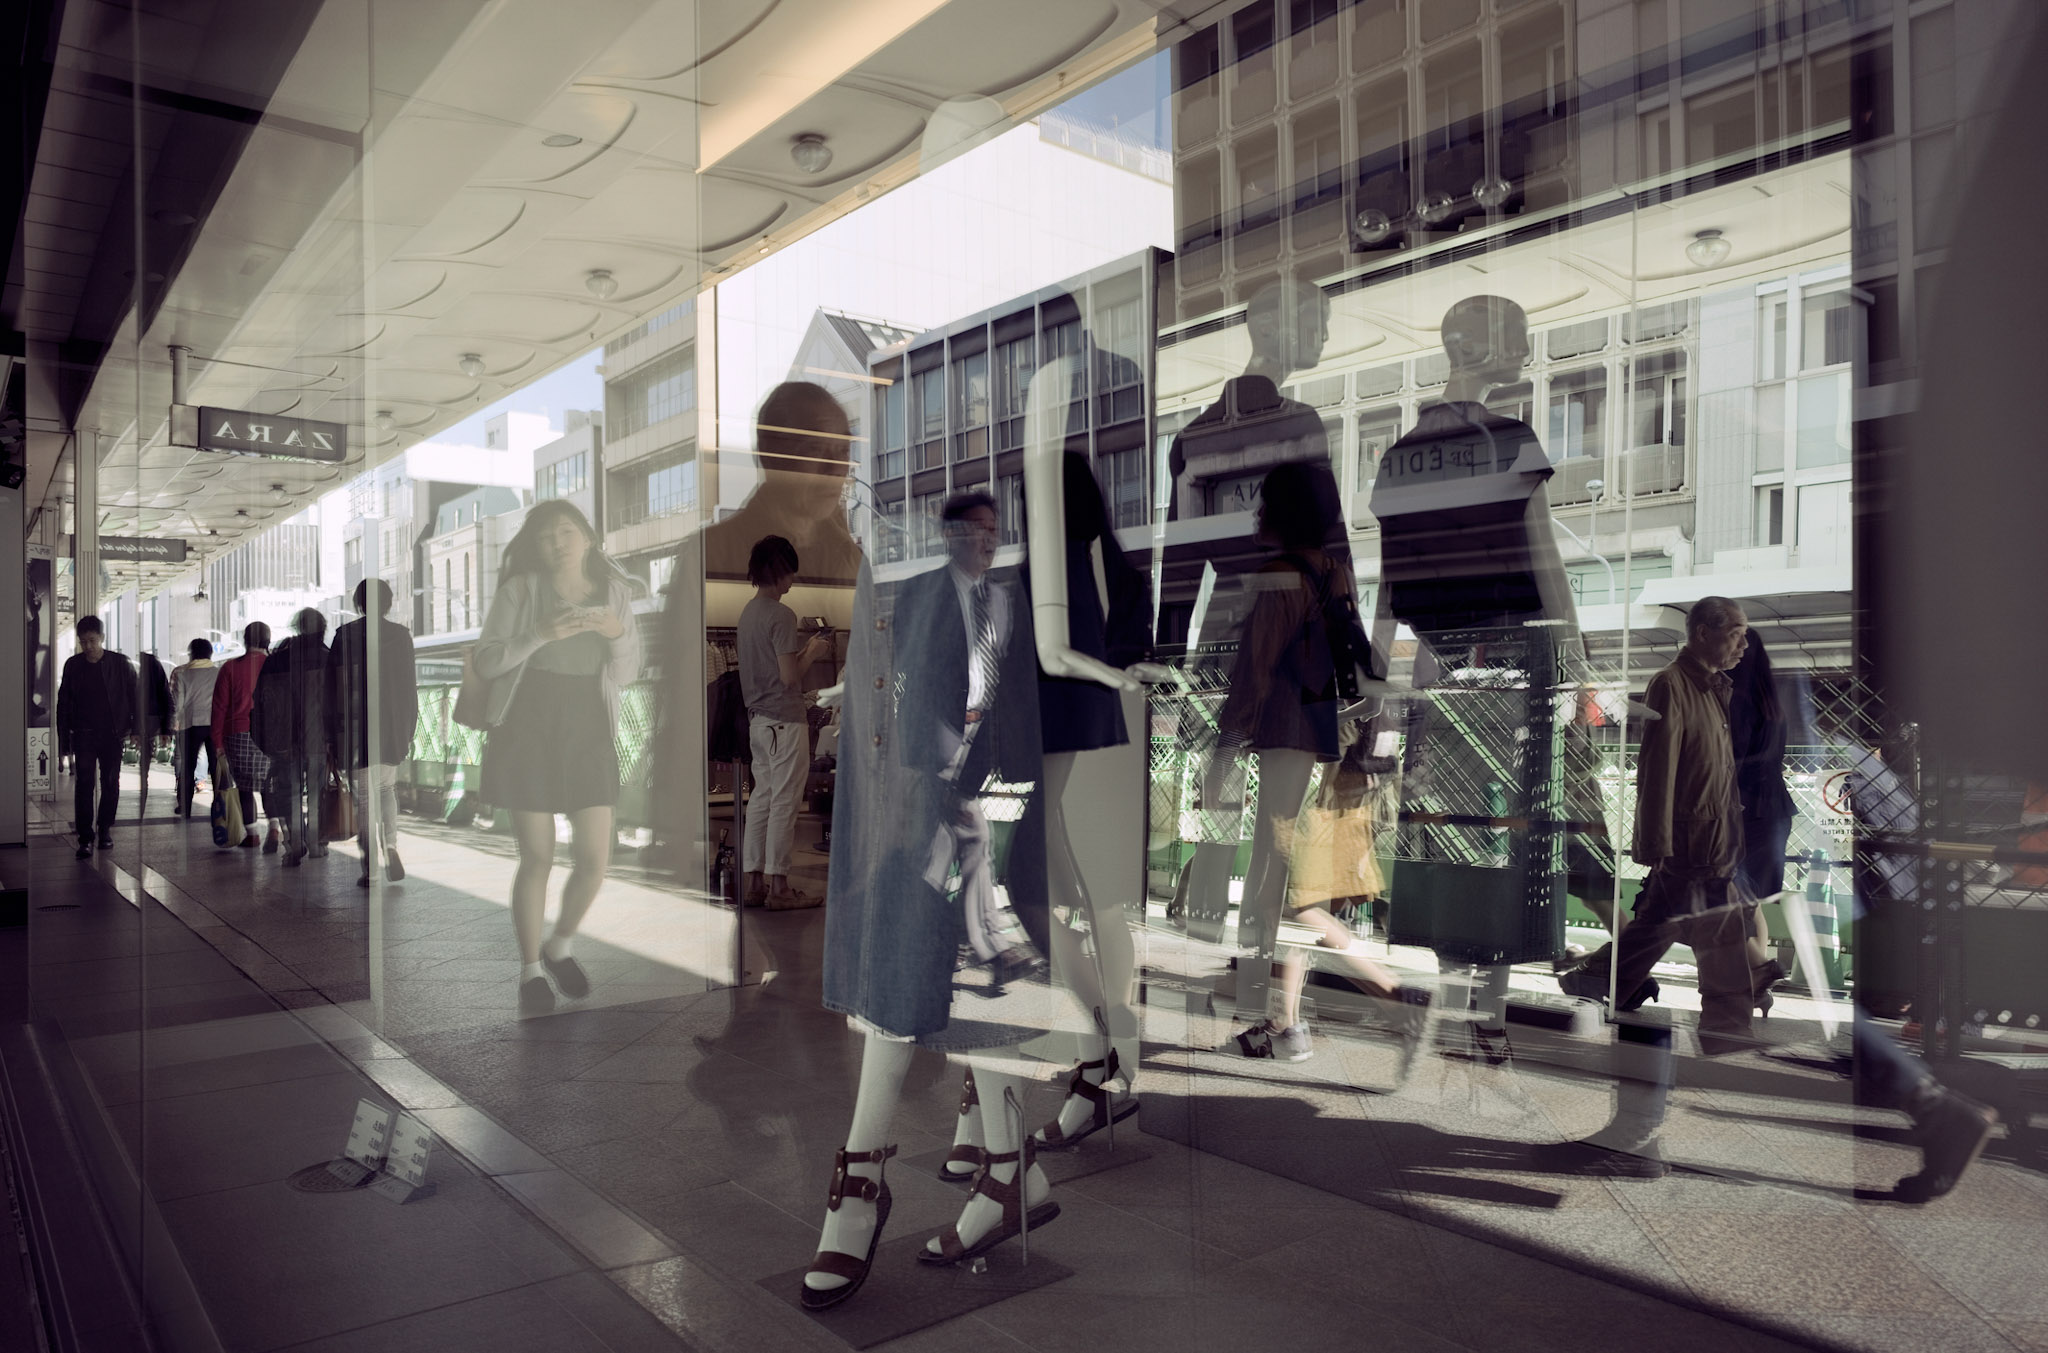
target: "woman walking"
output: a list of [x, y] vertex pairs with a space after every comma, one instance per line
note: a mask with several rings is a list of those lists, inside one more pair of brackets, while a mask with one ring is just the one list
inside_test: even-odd
[[[269, 760], [251, 736], [251, 718], [256, 684], [268, 656], [271, 635], [267, 623], [252, 622], [243, 629], [244, 653], [221, 664], [213, 692], [210, 732], [214, 757], [225, 757], [234, 778], [248, 830], [239, 847], [254, 848], [259, 842], [254, 826], [270, 805], [268, 792]], [[279, 819], [273, 815], [262, 845], [265, 855], [277, 852], [281, 835]]]
[[[559, 994], [573, 1000], [589, 995], [590, 979], [572, 955], [573, 939], [608, 870], [621, 777], [615, 742], [620, 692], [639, 675], [640, 651], [628, 580], [602, 553], [590, 523], [574, 505], [558, 498], [536, 505], [504, 553], [499, 584], [473, 657], [475, 672], [490, 683], [481, 791], [486, 802], [510, 811], [519, 857], [510, 906], [520, 955], [519, 1002], [522, 1016], [550, 1014]], [[572, 865], [552, 932], [543, 940], [547, 887], [555, 852], [554, 815], [567, 815], [572, 833]]]

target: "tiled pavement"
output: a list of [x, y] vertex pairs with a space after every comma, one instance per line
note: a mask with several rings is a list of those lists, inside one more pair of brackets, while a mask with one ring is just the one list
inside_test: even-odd
[[[151, 1184], [212, 1310], [209, 1275], [237, 1268], [233, 1245], [292, 1229], [312, 1204], [376, 1204], [376, 1222], [434, 1258], [383, 1263], [380, 1281], [446, 1290], [431, 1309], [399, 1302], [378, 1329], [456, 1347], [451, 1331], [532, 1330], [544, 1309], [600, 1340], [593, 1346], [636, 1347], [646, 1328], [613, 1337], [571, 1301], [625, 1290], [691, 1345], [712, 1349], [843, 1347], [831, 1334], [759, 1290], [757, 1279], [800, 1264], [813, 1246], [828, 1171], [849, 1108], [860, 1043], [815, 998], [821, 913], [746, 916], [759, 987], [722, 989], [732, 956], [731, 914], [617, 869], [578, 945], [600, 991], [587, 1007], [532, 1022], [515, 1020], [510, 932], [503, 901], [511, 873], [509, 842], [408, 821], [403, 885], [355, 888], [356, 857], [338, 847], [323, 861], [284, 871], [276, 857], [213, 850], [200, 824], [124, 828], [113, 859], [92, 870], [115, 884], [137, 878], [184, 926], [157, 911], [109, 913], [101, 925], [51, 923], [80, 913], [38, 914], [38, 964], [59, 1015], [117, 1123], [135, 1120], [134, 987], [112, 973], [146, 974], [153, 1018], [146, 1096]], [[1174, 976], [1196, 977], [1205, 956], [1153, 935], [1145, 958], [1160, 978], [1146, 1009], [1143, 1089], [1150, 1158], [1062, 1186], [1064, 1214], [1035, 1244], [1076, 1276], [883, 1346], [914, 1350], [1115, 1345], [1136, 1351], [1218, 1341], [1336, 1348], [2048, 1349], [2048, 1182], [1999, 1145], [1956, 1194], [1924, 1210], [1854, 1201], [1915, 1168], [1899, 1119], [1859, 1114], [1831, 1076], [1748, 1057], [1685, 1069], [1666, 1142], [1692, 1168], [1655, 1183], [1596, 1182], [1533, 1174], [1522, 1147], [1595, 1127], [1606, 1096], [1585, 1044], [1521, 1034], [1522, 1069], [1511, 1080], [1430, 1058], [1400, 1094], [1376, 1093], [1392, 1081], [1392, 1044], [1369, 1032], [1320, 1037], [1316, 1059], [1294, 1067], [1233, 1062], [1202, 1050], [1227, 1031], [1212, 1017], [1188, 1013]], [[276, 1187], [288, 1171], [333, 1152], [337, 1107], [353, 1102], [366, 1075], [399, 1104], [419, 1109], [465, 1160], [438, 1166], [446, 1198], [395, 1210], [370, 1198], [304, 1199]], [[939, 1059], [919, 1054], [897, 1122], [906, 1157], [945, 1145], [957, 1078]], [[285, 1347], [279, 1279], [230, 1298], [217, 1316], [232, 1348]], [[959, 1195], [899, 1166], [892, 1236], [934, 1231], [952, 1219]], [[226, 1114], [261, 1139], [234, 1162], [203, 1163], [195, 1127]], [[53, 843], [37, 847], [39, 903], [85, 868]], [[303, 1037], [246, 1033], [291, 1006]], [[312, 1260], [284, 1245], [268, 1255], [280, 1276]], [[1041, 1086], [1035, 1108], [1050, 1112], [1054, 1092]]]

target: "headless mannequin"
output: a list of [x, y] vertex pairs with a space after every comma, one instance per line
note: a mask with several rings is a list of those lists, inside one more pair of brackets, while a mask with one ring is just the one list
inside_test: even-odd
[[[1060, 453], [1071, 374], [1064, 358], [1038, 373], [1028, 393], [1025, 482], [1034, 631], [1040, 667], [1047, 675], [1093, 680], [1120, 692], [1138, 689], [1138, 678], [1073, 649], [1068, 641], [1065, 517]], [[1059, 801], [1079, 753], [1046, 757], [1043, 788], [1047, 796], [1048, 883], [1053, 907], [1070, 907], [1091, 918], [1096, 936], [1096, 963], [1079, 954], [1079, 938], [1061, 939], [1070, 928], [1053, 922], [1055, 957], [1080, 999], [1111, 1019], [1107, 1009], [1113, 992], [1128, 1015], [1132, 967], [1129, 927], [1117, 910], [1105, 925], [1097, 918], [1074, 858]], [[1018, 1111], [1024, 1088], [1012, 1057], [964, 1057], [979, 1112], [962, 1112], [955, 1142], [980, 1147], [993, 1157], [1018, 1152], [1023, 1145]], [[850, 1157], [885, 1148], [913, 1045], [872, 1033], [866, 1039], [861, 1077], [845, 1149]], [[849, 1192], [826, 1214], [819, 1249], [857, 1256], [866, 1254], [877, 1221], [876, 1206]], [[1002, 1221], [1002, 1209], [993, 1199], [971, 1195], [955, 1225], [962, 1245], [972, 1245]], [[1024, 1207], [1036, 1208], [1050, 1196], [1050, 1183], [1035, 1163], [1024, 1181]], [[1121, 935], [1122, 985], [1110, 986], [1102, 972], [1107, 932], [1111, 951]], [[803, 1283], [822, 1293], [847, 1284], [847, 1278], [812, 1271]], [[1014, 1182], [1021, 1160], [987, 1165], [990, 1176], [1000, 1183]], [[848, 1163], [847, 1173], [856, 1180], [880, 1177], [881, 1163]], [[938, 1253], [936, 1237], [927, 1248]]]
[[[1442, 403], [1482, 405], [1489, 391], [1518, 380], [1531, 351], [1525, 312], [1514, 301], [1494, 296], [1475, 296], [1454, 304], [1444, 317], [1440, 334], [1450, 369]], [[1542, 618], [1576, 624], [1576, 609], [1556, 541], [1544, 485], [1539, 482], [1528, 495], [1523, 510], [1522, 536]], [[1505, 1024], [1509, 971], [1506, 965], [1471, 965], [1442, 959], [1442, 971], [1470, 983], [1466, 1004], [1480, 1047], [1490, 1062], [1505, 1058]], [[1383, 585], [1373, 638], [1376, 649], [1390, 652], [1397, 620], [1391, 609], [1392, 588]]]

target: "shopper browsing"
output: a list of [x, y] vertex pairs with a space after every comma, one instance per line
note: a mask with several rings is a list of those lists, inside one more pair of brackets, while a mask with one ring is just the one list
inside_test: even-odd
[[797, 807], [803, 792], [808, 764], [809, 731], [803, 698], [804, 676], [812, 666], [831, 655], [831, 639], [817, 634], [806, 640], [799, 635], [795, 613], [783, 602], [797, 576], [800, 558], [788, 539], [770, 534], [753, 545], [747, 572], [756, 594], [740, 615], [737, 640], [740, 681], [748, 715], [754, 786], [745, 820], [743, 858], [747, 904], [789, 909], [816, 905], [818, 900], [792, 888], [788, 879]]

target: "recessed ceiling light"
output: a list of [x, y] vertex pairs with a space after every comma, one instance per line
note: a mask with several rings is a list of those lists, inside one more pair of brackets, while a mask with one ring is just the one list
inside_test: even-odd
[[559, 132], [543, 137], [542, 145], [552, 148], [566, 148], [575, 146], [581, 143], [583, 138], [579, 136], [563, 132]]
[[618, 292], [618, 283], [609, 270], [603, 269], [590, 270], [586, 277], [586, 286], [589, 292], [599, 300], [608, 300]]

